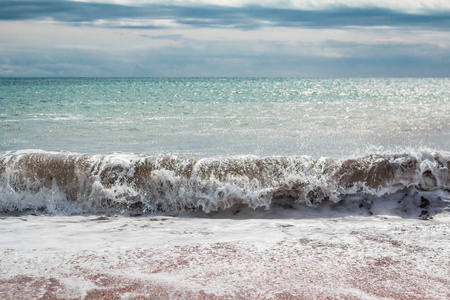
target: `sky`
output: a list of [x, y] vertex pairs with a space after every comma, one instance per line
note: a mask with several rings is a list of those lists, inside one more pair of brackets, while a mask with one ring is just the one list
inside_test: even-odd
[[450, 77], [450, 0], [306, 0], [302, 1], [280, 0], [148, 0], [75, 0], [28, 0], [6, 1], [0, 0], [0, 77], [64, 76], [73, 77], [97, 76], [106, 77], [184, 77], [188, 76], [203, 77], [217, 76], [223, 77]]

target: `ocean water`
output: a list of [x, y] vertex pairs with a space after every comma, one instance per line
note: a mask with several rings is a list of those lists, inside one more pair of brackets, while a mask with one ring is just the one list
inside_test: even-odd
[[409, 202], [394, 207], [422, 206], [431, 202], [439, 206], [450, 201], [448, 194], [450, 187], [450, 79], [330, 79], [198, 78], [1, 78], [0, 83], [0, 211], [4, 213], [19, 212], [74, 214], [89, 212], [132, 212], [167, 213], [196, 211], [211, 212], [229, 210], [238, 206], [270, 210], [275, 204], [298, 209], [323, 203], [356, 202], [363, 208], [379, 199], [396, 203]]

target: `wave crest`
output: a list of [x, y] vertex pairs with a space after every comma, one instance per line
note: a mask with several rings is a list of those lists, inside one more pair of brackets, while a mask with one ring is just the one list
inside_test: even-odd
[[67, 152], [17, 151], [0, 154], [0, 212], [36, 210], [67, 213], [116, 211], [167, 212], [192, 210], [215, 211], [229, 208], [237, 204], [243, 204], [253, 208], [263, 207], [269, 209], [274, 198], [290, 198], [296, 202], [312, 205], [326, 201], [337, 203], [345, 196], [358, 194], [381, 196], [410, 188], [425, 191], [450, 189], [450, 161], [448, 156], [435, 151], [422, 151], [404, 154], [373, 154], [358, 158], [339, 159], [333, 158], [317, 158], [306, 156], [278, 156], [264, 157], [246, 156], [197, 159], [175, 155], [151, 156], [117, 154], [101, 155], [76, 154]]

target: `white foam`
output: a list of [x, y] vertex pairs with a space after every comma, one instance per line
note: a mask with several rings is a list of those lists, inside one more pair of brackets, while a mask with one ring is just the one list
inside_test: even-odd
[[[115, 295], [149, 295], [154, 289], [163, 287], [176, 298], [188, 298], [200, 292], [233, 298], [244, 295], [253, 298], [262, 295], [273, 297], [283, 292], [287, 295], [314, 298], [321, 294], [330, 297], [351, 297], [376, 299], [398, 297], [416, 289], [416, 296], [443, 300], [449, 292], [448, 278], [450, 215], [444, 211], [428, 221], [379, 214], [371, 217], [347, 216], [334, 211], [326, 217], [317, 217], [311, 209], [309, 213], [278, 208], [269, 218], [262, 210], [255, 216], [255, 210], [248, 210], [230, 218], [147, 216], [137, 217], [88, 215], [84, 216], [25, 216], [0, 218], [0, 256], [1, 280], [11, 280], [20, 276], [58, 280], [62, 285], [52, 291], [59, 297], [83, 297], [96, 288], [103, 291], [136, 285], [136, 290], [119, 289]], [[30, 287], [16, 297], [26, 297], [40, 292]], [[8, 296], [7, 291], [0, 291], [1, 296]], [[147, 288], [139, 288], [139, 284], [148, 284]], [[107, 283], [109, 279], [119, 280]]]

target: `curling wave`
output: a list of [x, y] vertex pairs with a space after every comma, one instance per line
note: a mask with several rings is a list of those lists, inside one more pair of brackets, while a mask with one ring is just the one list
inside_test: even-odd
[[198, 159], [176, 155], [151, 156], [118, 154], [98, 155], [26, 150], [0, 153], [0, 212], [29, 211], [38, 211], [66, 213], [119, 211], [164, 212], [199, 210], [206, 212], [229, 208], [239, 203], [254, 208], [262, 207], [269, 209], [274, 198], [290, 198], [296, 202], [312, 205], [326, 201], [337, 203], [344, 197], [357, 194], [381, 197], [405, 189], [413, 189], [422, 191], [445, 190], [450, 189], [450, 160], [448, 155], [432, 151], [420, 151], [402, 154], [373, 154], [358, 158], [339, 159], [335, 158], [316, 158], [308, 156], [277, 156], [263, 157], [247, 156]]

